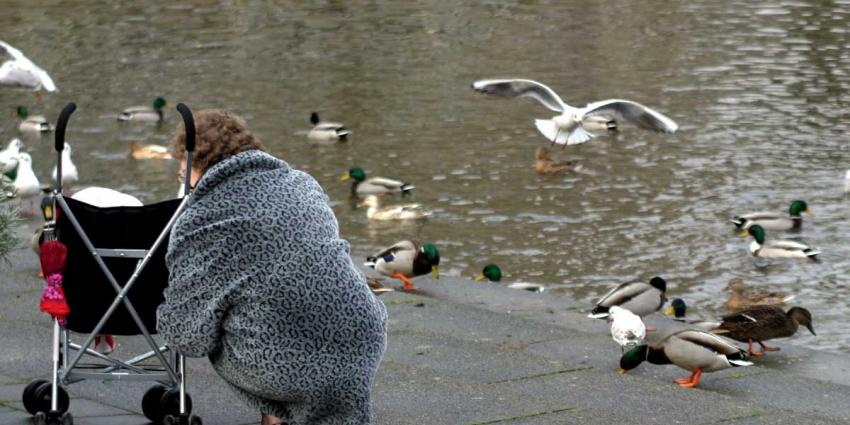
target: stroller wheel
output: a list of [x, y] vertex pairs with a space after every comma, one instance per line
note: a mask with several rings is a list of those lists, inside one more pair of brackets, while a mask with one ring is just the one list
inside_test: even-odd
[[70, 412], [66, 412], [61, 416], [60, 421], [61, 425], [73, 425], [73, 418]]
[[[37, 387], [34, 393], [33, 407], [38, 412], [47, 412], [51, 410], [51, 392], [52, 384], [49, 382], [45, 382]], [[68, 409], [70, 402], [70, 400], [67, 392], [60, 386], [57, 390], [58, 397], [57, 410], [58, 414], [64, 414]]]
[[[180, 416], [179, 392], [179, 388], [172, 388], [163, 394], [160, 403], [161, 418], [169, 415], [176, 417]], [[190, 395], [186, 392], [185, 399], [185, 406], [187, 411], [183, 412], [187, 415], [191, 413], [192, 409], [192, 401]]]
[[34, 393], [37, 388], [43, 384], [49, 382], [45, 380], [36, 380], [31, 382], [27, 385], [23, 391], [22, 398], [23, 404], [28, 413], [35, 415], [38, 411], [35, 401]]
[[47, 425], [47, 416], [45, 412], [41, 411], [34, 413], [34, 424], [37, 425]]
[[165, 415], [161, 408], [161, 404], [162, 396], [167, 392], [167, 387], [160, 385], [155, 385], [146, 391], [142, 399], [142, 409], [144, 416], [156, 424], [162, 422], [163, 418]]

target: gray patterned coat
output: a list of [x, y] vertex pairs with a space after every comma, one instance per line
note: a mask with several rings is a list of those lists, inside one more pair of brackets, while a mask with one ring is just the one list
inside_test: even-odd
[[208, 356], [215, 369], [251, 407], [286, 419], [289, 424], [371, 424], [370, 388], [386, 346], [386, 308], [369, 290], [364, 277], [350, 259], [348, 243], [338, 236], [338, 224], [322, 189], [312, 177], [261, 151], [251, 150], [233, 156], [211, 167], [201, 178], [184, 213], [178, 219], [172, 231], [166, 259], [171, 278], [164, 302], [158, 309], [158, 330], [176, 350], [190, 357]]

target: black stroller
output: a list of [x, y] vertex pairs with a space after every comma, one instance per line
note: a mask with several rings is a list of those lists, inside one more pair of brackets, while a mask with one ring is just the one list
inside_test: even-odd
[[[52, 352], [52, 381], [36, 380], [28, 384], [23, 392], [23, 402], [27, 411], [34, 415], [35, 424], [70, 425], [74, 423], [69, 409], [69, 396], [63, 387], [86, 379], [146, 381], [158, 382], [142, 396], [142, 411], [155, 424], [201, 425], [201, 418], [190, 414], [192, 407], [191, 399], [185, 390], [185, 358], [165, 345], [159, 345], [152, 337], [156, 327], [156, 309], [163, 300], [163, 291], [167, 285], [168, 275], [164, 260], [167, 242], [172, 226], [188, 201], [188, 188], [182, 198], [138, 207], [98, 207], [63, 196], [61, 159], [67, 122], [77, 106], [71, 102], [60, 112], [55, 135], [55, 147], [58, 159], [56, 185], [49, 200], [43, 204], [45, 218], [44, 241], [57, 240], [66, 247], [67, 255], [62, 277], [65, 298], [71, 311], [63, 323], [54, 318]], [[91, 347], [99, 334], [120, 335], [142, 335], [152, 350], [128, 359], [120, 359], [102, 354]], [[186, 170], [190, 169], [195, 141], [195, 129], [191, 111], [182, 103], [176, 106], [184, 121], [186, 132]], [[71, 331], [83, 334], [83, 343], [71, 342]], [[95, 363], [82, 363], [83, 357]], [[189, 188], [188, 175], [184, 187]]]

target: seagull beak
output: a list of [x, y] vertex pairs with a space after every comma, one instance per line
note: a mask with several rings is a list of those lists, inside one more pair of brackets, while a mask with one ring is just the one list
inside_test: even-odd
[[345, 181], [349, 179], [351, 177], [347, 174], [345, 174], [340, 177], [340, 181]]
[[439, 267], [435, 265], [433, 265], [431, 270], [433, 275], [436, 278], [434, 279], [439, 279]]
[[485, 280], [486, 278], [484, 274], [482, 273], [475, 276], [474, 275], [474, 280], [478, 281]]

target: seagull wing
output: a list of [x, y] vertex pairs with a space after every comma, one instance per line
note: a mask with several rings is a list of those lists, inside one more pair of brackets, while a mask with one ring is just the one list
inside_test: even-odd
[[525, 96], [534, 98], [551, 110], [558, 112], [563, 112], [568, 109], [570, 109], [552, 89], [538, 82], [532, 80], [518, 79], [503, 79], [501, 80], [480, 80], [473, 83], [472, 88], [476, 91], [486, 94], [507, 97], [512, 97]]
[[605, 116], [620, 121], [628, 122], [638, 127], [643, 129], [665, 133], [673, 133], [678, 130], [678, 125], [673, 120], [654, 110], [638, 103], [626, 100], [616, 99], [611, 99], [588, 104], [582, 111], [582, 117], [593, 116]]
[[3, 64], [3, 70], [0, 74], [4, 74], [7, 81], [25, 86], [38, 88], [42, 87], [49, 92], [55, 91], [56, 87], [50, 76], [42, 69], [36, 65], [20, 51], [7, 43], [0, 41], [0, 46], [4, 49], [6, 54], [14, 59], [14, 63], [10, 61]]
[[0, 45], [6, 52], [10, 56], [15, 59], [20, 60], [24, 60], [29, 61], [23, 54], [21, 51], [15, 48], [7, 43], [0, 41]]

